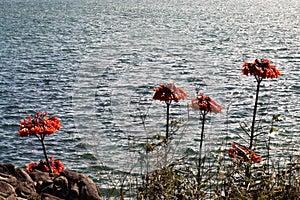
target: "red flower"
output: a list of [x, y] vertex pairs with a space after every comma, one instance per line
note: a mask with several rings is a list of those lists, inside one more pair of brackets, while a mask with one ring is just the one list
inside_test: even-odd
[[245, 162], [249, 162], [247, 161], [251, 160], [255, 163], [260, 163], [258, 162], [262, 161], [262, 158], [256, 154], [255, 154], [253, 150], [250, 151], [246, 146], [241, 145], [234, 142], [232, 142], [232, 148], [229, 148], [228, 150], [228, 154], [230, 158], [237, 159], [241, 159]]
[[22, 137], [26, 136], [39, 135], [47, 135], [52, 134], [56, 132], [56, 130], [60, 130], [61, 127], [60, 120], [54, 116], [47, 118], [48, 113], [46, 111], [43, 115], [39, 112], [37, 112], [35, 117], [32, 119], [30, 115], [28, 115], [28, 119], [24, 118], [25, 119], [21, 121], [20, 126], [19, 135]]
[[201, 93], [199, 93], [199, 97], [195, 98], [191, 100], [191, 108], [198, 110], [204, 111], [208, 112], [208, 113], [213, 111], [216, 114], [222, 111], [222, 106], [217, 103], [211, 98], [207, 96], [205, 96]]
[[153, 100], [157, 100], [164, 101], [167, 103], [170, 103], [173, 99], [176, 103], [177, 102], [181, 99], [186, 99], [188, 95], [187, 94], [182, 88], [176, 87], [175, 87], [174, 83], [169, 83], [171, 84], [160, 84], [160, 87], [158, 88], [154, 88], [155, 93], [153, 97]]
[[[28, 166], [26, 170], [27, 174], [28, 172], [32, 172], [36, 170], [44, 172], [49, 172], [49, 167], [48, 169], [46, 161], [42, 160], [41, 159], [38, 163], [34, 162], [28, 164]], [[64, 167], [63, 162], [62, 164], [60, 160], [54, 160], [54, 156], [50, 156], [50, 163], [52, 170], [53, 173], [58, 174], [64, 170]]]
[[250, 157], [250, 158], [253, 162], [258, 163], [262, 161], [262, 158], [258, 156], [258, 155], [253, 152], [255, 151], [252, 151]]
[[247, 76], [250, 74], [263, 79], [268, 78], [277, 78], [282, 73], [278, 70], [277, 70], [276, 66], [270, 64], [270, 60], [264, 58], [260, 60], [256, 59], [253, 63], [248, 63], [246, 60], [242, 66], [242, 73]]

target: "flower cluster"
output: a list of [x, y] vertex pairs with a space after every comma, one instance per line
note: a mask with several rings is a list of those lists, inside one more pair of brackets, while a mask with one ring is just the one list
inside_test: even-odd
[[[47, 167], [47, 162], [43, 160], [39, 160], [41, 161], [37, 163], [35, 162], [29, 163], [27, 168], [26, 170], [27, 174], [28, 172], [32, 172], [36, 170], [44, 172], [50, 172], [50, 170], [48, 166]], [[62, 162], [61, 164], [61, 161], [57, 159], [58, 160], [54, 160], [54, 156], [50, 156], [50, 164], [53, 173], [58, 174], [64, 170], [64, 166]]]
[[253, 150], [250, 150], [246, 147], [242, 145], [238, 144], [234, 142], [232, 142], [232, 148], [229, 148], [228, 153], [229, 157], [235, 159], [241, 159], [245, 162], [249, 162], [247, 161], [251, 160], [255, 163], [259, 163], [263, 159], [256, 154], [255, 154]]
[[171, 84], [160, 84], [160, 87], [158, 88], [154, 88], [155, 93], [153, 97], [153, 100], [157, 100], [164, 101], [167, 103], [171, 102], [173, 99], [176, 103], [177, 102], [181, 99], [186, 99], [188, 95], [187, 94], [182, 88], [176, 87], [175, 87], [174, 83], [169, 83]]
[[21, 120], [19, 134], [22, 137], [26, 136], [39, 135], [48, 135], [53, 134], [56, 130], [60, 130], [61, 126], [60, 121], [57, 117], [53, 116], [52, 115], [49, 119], [47, 116], [48, 114], [46, 111], [43, 115], [39, 112], [38, 111], [33, 119], [32, 119], [30, 115], [28, 115], [28, 119], [24, 118], [24, 119], [22, 122]]
[[247, 76], [250, 74], [263, 79], [268, 78], [277, 78], [282, 73], [278, 70], [277, 70], [276, 66], [270, 64], [270, 60], [264, 58], [259, 60], [257, 59], [252, 63], [248, 63], [246, 60], [242, 66], [242, 73]]
[[214, 112], [216, 114], [222, 111], [222, 106], [217, 103], [211, 98], [208, 96], [206, 96], [201, 93], [199, 93], [199, 96], [191, 100], [191, 108], [195, 109], [196, 110], [206, 111], [207, 113]]

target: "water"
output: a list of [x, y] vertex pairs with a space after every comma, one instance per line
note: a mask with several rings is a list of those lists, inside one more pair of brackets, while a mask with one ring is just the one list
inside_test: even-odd
[[[299, 8], [300, 4], [298, 0], [284, 1], [239, 1], [167, 0], [153, 1], [91, 0], [85, 1], [53, 0], [49, 1], [31, 0], [0, 0], [0, 116], [0, 159], [2, 163], [12, 162], [21, 167], [32, 161], [37, 161], [43, 158], [41, 148], [35, 138], [20, 138], [17, 133], [21, 119], [38, 111], [46, 111], [61, 118], [62, 130], [46, 138], [46, 143], [49, 154], [61, 159], [67, 168], [86, 173], [94, 179], [100, 187], [106, 187], [105, 174], [113, 172], [120, 175], [118, 171], [139, 171], [139, 150], [136, 146], [146, 141], [146, 136], [164, 132], [165, 106], [162, 102], [152, 102], [153, 88], [162, 83], [174, 82], [178, 86], [184, 88], [189, 94], [190, 99], [171, 106], [172, 117], [181, 120], [189, 120], [185, 130], [175, 137], [179, 143], [173, 151], [175, 155], [180, 155], [188, 149], [197, 151], [198, 143], [193, 140], [199, 138], [198, 114], [187, 109], [189, 101], [198, 90], [212, 97], [223, 106], [223, 113], [216, 115], [211, 115], [206, 125], [205, 150], [214, 151], [220, 147], [228, 148], [232, 140], [237, 140], [237, 134], [243, 135], [238, 123], [245, 121], [250, 124], [255, 92], [254, 78], [241, 75], [241, 66], [245, 60], [252, 61], [256, 58], [268, 57], [281, 71], [283, 75], [276, 80], [264, 80], [260, 95], [260, 119], [270, 122], [273, 114], [281, 113], [283, 121], [279, 123], [283, 132], [273, 137], [273, 155], [298, 155], [299, 144], [300, 105], [299, 101], [300, 85], [299, 80], [300, 46]], [[146, 132], [139, 116], [147, 111]]]

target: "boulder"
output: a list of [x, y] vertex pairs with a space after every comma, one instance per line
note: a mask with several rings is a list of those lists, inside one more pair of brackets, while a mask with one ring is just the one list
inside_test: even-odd
[[0, 199], [9, 199], [14, 197], [15, 195], [15, 190], [13, 186], [8, 183], [7, 183], [4, 181], [0, 181]]
[[59, 174], [55, 174], [46, 172], [36, 171], [30, 172], [28, 173], [21, 169], [16, 167], [11, 164], [0, 164], [0, 200], [9, 199], [15, 199], [20, 200], [25, 199], [58, 200], [102, 200], [97, 188], [96, 184], [87, 176], [83, 174], [68, 170], [63, 171]]
[[[36, 192], [33, 180], [31, 178], [26, 172], [21, 169], [17, 168], [15, 168], [15, 166], [11, 164], [0, 164], [0, 179], [2, 183], [5, 183], [9, 185], [14, 189], [12, 194], [11, 195], [11, 196], [24, 198], [26, 199], [36, 194]], [[12, 192], [12, 190], [8, 190], [4, 193], [7, 194]], [[2, 196], [4, 195], [1, 192]]]

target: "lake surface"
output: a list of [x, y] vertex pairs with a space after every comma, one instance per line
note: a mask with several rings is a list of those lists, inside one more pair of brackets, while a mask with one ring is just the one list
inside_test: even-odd
[[[260, 96], [259, 119], [270, 125], [273, 114], [281, 114], [280, 133], [272, 137], [272, 155], [281, 157], [283, 161], [288, 159], [288, 155], [298, 155], [300, 138], [300, 83], [299, 79], [300, 75], [300, 23], [299, 10], [300, 4], [298, 0], [279, 0], [275, 1], [255, 0], [250, 2], [245, 0], [213, 1], [193, 0], [131, 0], [127, 1], [117, 0], [0, 0], [0, 144], [0, 162], [5, 163], [12, 162], [21, 167], [25, 167], [27, 163], [43, 159], [41, 147], [36, 138], [20, 138], [18, 134], [19, 122], [29, 114], [34, 115], [36, 111], [45, 111], [61, 120], [63, 129], [45, 139], [49, 154], [62, 161], [68, 169], [75, 170], [89, 174], [103, 189], [110, 182], [109, 177], [115, 174], [117, 180], [122, 176], [122, 172], [139, 172], [143, 152], [139, 146], [147, 141], [146, 136], [150, 137], [158, 133], [164, 133], [166, 106], [161, 102], [152, 101], [153, 89], [161, 83], [173, 82], [188, 92], [190, 98], [171, 105], [171, 118], [183, 121], [184, 126], [175, 137], [176, 144], [172, 150], [172, 156], [180, 155], [188, 150], [197, 153], [199, 133], [199, 124], [198, 113], [187, 108], [189, 103], [198, 90], [210, 96], [223, 106], [223, 112], [217, 115], [211, 113], [206, 124], [205, 151], [210, 152], [220, 148], [227, 149], [233, 140], [239, 140], [238, 134], [245, 136], [240, 127], [240, 122], [247, 122], [250, 126], [256, 86], [254, 77], [247, 77], [241, 74], [241, 66], [245, 60], [251, 62], [257, 58], [269, 58], [283, 74], [277, 80], [263, 80]], [[140, 116], [147, 113], [145, 130]]]

